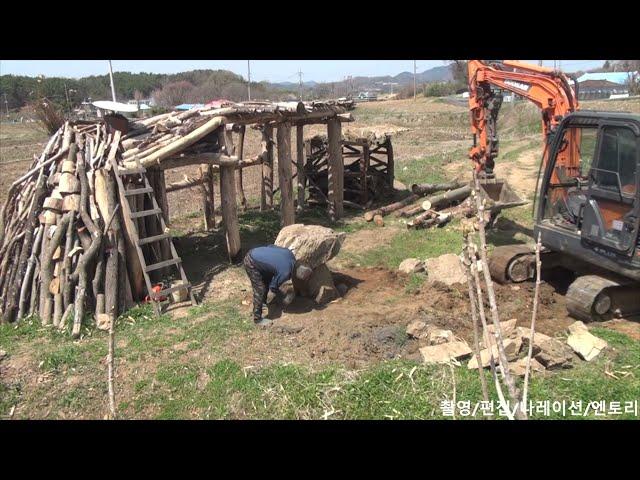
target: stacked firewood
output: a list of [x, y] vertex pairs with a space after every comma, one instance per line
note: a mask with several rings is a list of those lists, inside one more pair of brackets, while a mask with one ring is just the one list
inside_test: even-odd
[[[373, 221], [380, 226], [385, 226], [383, 217], [395, 211], [395, 216], [407, 219], [406, 223], [407, 229], [420, 229], [444, 225], [456, 218], [468, 218], [475, 215], [475, 206], [469, 198], [472, 191], [471, 185], [456, 181], [437, 184], [414, 184], [410, 187], [412, 193], [401, 200], [364, 213], [364, 217], [367, 222]], [[490, 226], [500, 211], [517, 206], [524, 205], [525, 201], [496, 201], [483, 194], [486, 205], [485, 210], [486, 221]]]
[[33, 160], [30, 170], [11, 184], [7, 201], [0, 212], [0, 313], [3, 322], [10, 322], [32, 315], [40, 316], [43, 325], [52, 325], [64, 329], [72, 318], [72, 334], [78, 337], [85, 315], [91, 311], [108, 329], [108, 322], [132, 303], [127, 274], [125, 250], [117, 189], [109, 161], [119, 153], [120, 132], [110, 133], [103, 122], [66, 122], [50, 139], [41, 155]]

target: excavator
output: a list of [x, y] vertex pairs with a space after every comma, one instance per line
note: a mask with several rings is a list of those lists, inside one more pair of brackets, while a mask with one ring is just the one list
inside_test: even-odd
[[[509, 189], [506, 183], [497, 180], [494, 171], [499, 149], [497, 120], [505, 91], [533, 102], [540, 109], [542, 118], [543, 149], [534, 202], [534, 237], [541, 239], [542, 272], [561, 267], [573, 273], [575, 278], [566, 291], [567, 309], [570, 315], [583, 321], [596, 321], [638, 315], [640, 311], [640, 115], [633, 113], [580, 110], [578, 98], [578, 82], [562, 72], [551, 68], [511, 60], [495, 61], [468, 60], [469, 104], [473, 144], [469, 155], [485, 196], [499, 202]], [[490, 255], [489, 264], [491, 275], [499, 283], [522, 282], [533, 279], [536, 273], [534, 249], [527, 245], [506, 245], [496, 247]]]

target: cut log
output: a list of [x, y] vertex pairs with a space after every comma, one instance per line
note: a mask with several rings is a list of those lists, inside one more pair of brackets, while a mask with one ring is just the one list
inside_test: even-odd
[[68, 173], [75, 174], [76, 168], [76, 166], [75, 161], [71, 161], [67, 160], [62, 163], [61, 173]]
[[[21, 288], [24, 284], [23, 279], [30, 257], [34, 232], [38, 225], [38, 219], [37, 215], [39, 207], [46, 193], [46, 177], [42, 170], [38, 179], [33, 201], [27, 215], [24, 242], [25, 248], [21, 249], [20, 256], [17, 260], [16, 275], [15, 279], [8, 288], [7, 301], [3, 317], [3, 321], [8, 322], [12, 322], [20, 309], [21, 301]], [[36, 234], [36, 244], [40, 239]], [[46, 227], [38, 227], [43, 231]]]
[[450, 182], [437, 184], [424, 183], [422, 184], [412, 184], [411, 189], [412, 193], [423, 196], [431, 194], [439, 191], [450, 190], [454, 190], [464, 186], [464, 182], [455, 181]]
[[90, 233], [91, 237], [91, 245], [83, 254], [80, 258], [72, 277], [74, 282], [79, 282], [76, 291], [72, 335], [75, 339], [79, 336], [85, 309], [85, 303], [87, 300], [87, 290], [89, 279], [89, 269], [94, 260], [96, 255], [101, 247], [102, 241], [102, 231], [96, 227], [89, 213], [88, 205], [89, 195], [89, 187], [87, 177], [85, 171], [85, 161], [82, 153], [78, 153], [77, 158], [77, 168], [81, 186], [81, 195], [80, 216], [85, 226]]
[[79, 212], [80, 206], [80, 194], [71, 194], [69, 195], [65, 195], [63, 202], [62, 211], [66, 212], [70, 211]]
[[63, 203], [62, 199], [50, 197], [44, 199], [43, 208], [52, 210], [56, 212], [58, 212], [62, 210]]
[[467, 198], [471, 193], [471, 186], [465, 186], [460, 188], [437, 195], [432, 196], [428, 198], [423, 202], [422, 206], [425, 211], [437, 209], [445, 207], [457, 202], [461, 202]]
[[376, 215], [384, 216], [390, 213], [405, 207], [419, 198], [418, 195], [412, 194], [402, 200], [377, 209], [372, 211], [365, 212], [364, 219], [368, 222], [372, 221]]
[[74, 175], [70, 173], [64, 173], [60, 176], [60, 180], [58, 188], [61, 193], [64, 194], [78, 193], [80, 190], [80, 184], [78, 178]]
[[[41, 263], [41, 282], [42, 286], [40, 290], [40, 308], [42, 324], [47, 325], [51, 323], [51, 314], [53, 298], [49, 288], [53, 278], [54, 263], [52, 258], [55, 251], [61, 243], [62, 239], [66, 232], [68, 223], [71, 219], [71, 213], [68, 213], [63, 216], [52, 237], [47, 243]], [[45, 231], [45, 238], [47, 237]]]
[[[225, 123], [225, 118], [217, 116], [212, 118], [204, 124], [185, 136], [169, 144], [140, 160], [141, 165], [146, 168], [161, 163], [163, 159], [170, 157], [180, 151], [193, 144], [218, 128]], [[125, 162], [125, 168], [136, 168], [135, 161]]]
[[449, 222], [453, 217], [453, 213], [445, 213], [439, 214], [436, 212], [426, 212], [425, 216], [420, 215], [407, 224], [407, 227], [415, 229], [420, 228], [428, 228], [434, 226], [440, 226], [445, 224]]

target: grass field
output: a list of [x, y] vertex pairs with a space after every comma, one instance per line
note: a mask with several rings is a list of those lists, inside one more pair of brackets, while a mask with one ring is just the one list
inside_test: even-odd
[[[177, 218], [172, 226], [178, 234], [177, 247], [187, 261], [212, 265], [216, 272], [203, 302], [197, 307], [172, 311], [157, 320], [148, 306], [137, 307], [118, 318], [116, 329], [116, 399], [119, 418], [209, 419], [430, 419], [449, 418], [441, 408], [444, 401], [481, 401], [478, 373], [463, 367], [429, 366], [404, 358], [388, 357], [376, 350], [353, 353], [360, 345], [354, 334], [376, 335], [377, 317], [397, 315], [391, 349], [407, 344], [405, 325], [414, 319], [417, 311], [404, 308], [414, 303], [430, 307], [429, 291], [423, 288], [424, 276], [401, 277], [394, 285], [363, 283], [344, 299], [321, 310], [287, 314], [282, 323], [306, 325], [301, 333], [255, 329], [249, 317], [248, 284], [242, 267], [225, 264], [222, 233], [206, 234], [197, 230], [199, 215], [196, 204], [193, 211]], [[0, 325], [0, 349], [8, 354], [0, 362], [0, 417], [47, 419], [104, 418], [108, 411], [106, 374], [107, 335], [88, 322], [80, 340], [72, 340], [69, 334], [40, 326], [39, 319], [31, 318], [14, 325]], [[394, 135], [397, 179], [405, 184], [448, 179], [467, 171], [466, 154], [469, 143], [466, 108], [432, 100], [422, 99], [360, 104], [354, 113], [357, 120], [350, 128], [386, 126], [403, 130]], [[591, 332], [609, 342], [610, 347], [593, 362], [575, 362], [572, 368], [533, 376], [530, 397], [532, 401], [634, 402], [640, 397], [640, 338], [631, 324], [629, 336], [606, 325], [593, 326]], [[429, 257], [461, 250], [462, 238], [457, 222], [438, 230], [410, 231], [396, 217], [386, 217], [384, 229], [363, 221], [359, 212], [351, 212], [336, 228], [348, 233], [347, 242], [331, 266], [351, 275], [393, 273], [404, 258]], [[504, 168], [530, 167], [538, 148], [539, 118], [527, 105], [505, 106], [501, 119]], [[40, 152], [46, 135], [30, 128], [2, 125], [0, 152], [2, 163]], [[492, 246], [511, 241], [529, 241], [530, 205], [505, 212], [498, 228], [489, 239]], [[243, 244], [272, 242], [279, 229], [279, 216], [248, 211], [240, 217]], [[27, 167], [27, 160], [2, 175], [2, 196], [10, 182]], [[328, 224], [324, 211], [311, 209], [300, 220], [304, 222]], [[587, 418], [638, 418], [633, 412], [600, 416], [591, 411]], [[365, 302], [351, 306], [364, 287], [372, 289]], [[532, 418], [578, 418], [552, 411], [548, 417], [534, 412]], [[616, 103], [616, 107], [640, 111], [640, 103]], [[332, 357], [332, 343], [345, 342], [343, 352]], [[345, 327], [356, 320], [363, 323], [356, 332]], [[530, 315], [522, 306], [522, 320]]]

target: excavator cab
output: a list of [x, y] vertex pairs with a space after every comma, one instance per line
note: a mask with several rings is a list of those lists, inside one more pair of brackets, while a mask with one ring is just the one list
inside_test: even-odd
[[567, 290], [567, 309], [572, 316], [584, 320], [604, 319], [611, 315], [637, 315], [640, 311], [640, 296], [637, 291], [640, 275], [640, 116], [626, 113], [596, 112], [582, 111], [571, 113], [561, 122], [549, 146], [549, 154], [542, 178], [534, 231], [541, 234], [542, 243], [548, 252], [547, 266], [557, 264], [569, 269], [579, 275]]
[[[623, 258], [640, 262], [637, 252], [640, 220], [640, 119], [638, 115], [583, 111], [570, 114], [559, 126], [552, 144], [541, 188], [541, 203], [538, 209], [537, 223], [560, 228], [579, 238], [581, 248], [602, 255], [607, 258]], [[574, 168], [564, 168], [569, 164]]]

